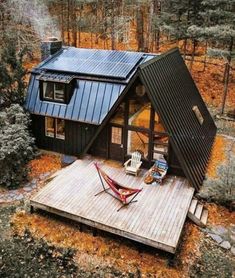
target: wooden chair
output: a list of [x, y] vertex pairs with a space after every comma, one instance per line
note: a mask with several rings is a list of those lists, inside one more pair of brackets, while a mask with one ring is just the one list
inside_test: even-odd
[[133, 153], [132, 154], [132, 155], [130, 159], [124, 163], [125, 170], [126, 174], [132, 174], [136, 176], [137, 176], [140, 170], [140, 168], [142, 164], [141, 158], [141, 154], [137, 151]]
[[165, 177], [167, 173], [168, 167], [166, 160], [165, 160], [163, 156], [161, 159], [156, 160], [154, 166], [152, 167], [151, 174], [152, 178], [153, 176], [154, 181], [159, 182], [157, 183], [162, 184], [162, 182]]

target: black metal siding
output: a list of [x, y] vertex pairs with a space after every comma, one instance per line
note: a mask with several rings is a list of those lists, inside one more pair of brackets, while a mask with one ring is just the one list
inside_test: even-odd
[[[194, 187], [198, 190], [203, 181], [208, 160], [216, 132], [216, 127], [200, 94], [177, 48], [142, 65], [141, 64], [139, 73], [142, 81], [146, 88], [152, 103], [155, 109], [159, 113], [166, 130], [170, 134], [172, 146], [177, 157], [186, 176]], [[191, 108], [196, 105], [198, 107], [204, 119], [202, 126]]]
[[78, 156], [82, 153], [84, 149], [90, 141], [96, 131], [96, 127], [91, 125], [79, 123], [71, 121], [65, 121], [65, 140], [58, 139], [45, 136], [45, 116], [31, 115], [32, 119], [32, 127], [33, 133], [36, 139], [36, 143], [39, 148], [66, 154]]

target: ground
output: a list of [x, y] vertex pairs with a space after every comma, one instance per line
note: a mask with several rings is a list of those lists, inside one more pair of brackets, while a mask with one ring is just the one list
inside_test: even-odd
[[[208, 235], [205, 229], [201, 229], [187, 219], [179, 248], [174, 260], [169, 254], [102, 232], [94, 235], [92, 230], [85, 226], [81, 231], [78, 224], [58, 217], [37, 211], [34, 215], [29, 213], [28, 198], [47, 183], [49, 176], [45, 173], [52, 173], [61, 168], [59, 156], [46, 154], [32, 161], [29, 166], [32, 170], [30, 180], [37, 180], [37, 186], [25, 194], [23, 199], [0, 204], [0, 277], [232, 277], [235, 266], [235, 261], [231, 252], [221, 248]], [[227, 208], [211, 203], [206, 204], [209, 211], [209, 227], [215, 225], [222, 225], [226, 227], [235, 222], [235, 213], [231, 213]], [[220, 138], [215, 148], [221, 149], [223, 145]], [[213, 164], [209, 172], [213, 177], [213, 170], [217, 166]]]
[[[198, 227], [187, 219], [180, 245], [174, 259], [169, 254], [111, 235], [99, 232], [95, 237], [89, 228], [84, 226], [81, 232], [77, 224], [55, 216], [38, 212], [30, 215], [28, 203], [30, 196], [44, 186], [52, 173], [61, 168], [60, 159], [57, 155], [43, 155], [30, 163], [31, 172], [29, 182], [13, 192], [9, 192], [0, 188], [0, 277], [109, 277], [181, 277], [235, 277], [235, 259], [231, 252], [222, 248], [209, 236], [207, 231]], [[214, 118], [219, 129], [218, 132], [228, 136], [218, 136], [215, 142], [211, 159], [209, 166], [204, 188], [199, 196], [203, 199], [208, 199], [208, 188], [212, 184], [214, 189], [220, 189], [225, 183], [228, 187], [233, 184], [234, 172], [234, 152], [235, 122], [221, 118]], [[220, 111], [223, 91], [223, 61], [214, 60], [210, 59], [209, 63], [204, 70], [202, 63], [194, 63], [192, 73], [194, 79], [213, 116], [217, 115]], [[209, 228], [219, 224], [226, 228], [235, 223], [235, 213], [222, 206], [212, 203], [206, 203], [209, 213]], [[234, 75], [233, 71], [230, 80], [226, 111], [233, 109], [235, 104]], [[89, 36], [84, 33], [81, 47], [91, 47]], [[38, 59], [26, 65], [29, 69], [38, 64]], [[93, 45], [92, 48], [102, 48], [103, 44], [101, 40], [98, 45]], [[170, 45], [161, 49], [162, 52], [176, 45]], [[205, 60], [201, 54], [200, 61]], [[211, 65], [219, 62], [219, 66]], [[233, 196], [231, 192], [224, 192]]]

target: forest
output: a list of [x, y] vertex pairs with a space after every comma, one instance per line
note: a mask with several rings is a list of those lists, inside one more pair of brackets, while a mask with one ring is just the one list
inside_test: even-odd
[[233, 68], [234, 50], [235, 1], [213, 0], [137, 0], [115, 0], [109, 1], [93, 0], [47, 0], [43, 1], [35, 0], [30, 1], [24, 0], [1, 0], [0, 5], [0, 44], [2, 52], [7, 40], [13, 40], [15, 46], [19, 51], [26, 47], [34, 59], [39, 59], [40, 53], [40, 41], [51, 36], [61, 38], [64, 44], [76, 47], [128, 50], [159, 53], [174, 47], [178, 46], [201, 91], [202, 95], [209, 105], [215, 106], [219, 112], [233, 114], [234, 96], [234, 90], [233, 86], [234, 78]]
[[[0, 0], [0, 194], [0, 277], [177, 277], [227, 277], [233, 277], [235, 266], [235, 205], [234, 201], [235, 191], [235, 75], [234, 71], [235, 51], [235, 0]], [[217, 134], [215, 139], [202, 188], [195, 196], [209, 212], [207, 227], [201, 228], [188, 219], [185, 224], [181, 242], [173, 261], [170, 255], [125, 239], [101, 232], [97, 233], [89, 228], [46, 213], [31, 214], [29, 210], [30, 199], [53, 179], [54, 175], [63, 168], [62, 154], [45, 152], [37, 148], [31, 127], [32, 120], [24, 105], [32, 69], [41, 62], [41, 42], [53, 36], [63, 41], [63, 46], [82, 48], [135, 51], [147, 53], [161, 54], [177, 46], [217, 127]], [[108, 161], [110, 165], [116, 167], [115, 163]]]

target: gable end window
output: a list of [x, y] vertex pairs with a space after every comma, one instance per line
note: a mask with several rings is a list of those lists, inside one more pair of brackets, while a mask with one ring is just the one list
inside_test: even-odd
[[65, 84], [59, 83], [48, 82], [44, 82], [42, 83], [43, 95], [43, 99], [46, 100], [52, 100], [61, 102], [65, 102]]
[[45, 117], [45, 135], [48, 137], [50, 137], [65, 140], [65, 121], [62, 119], [58, 119], [50, 117]]
[[201, 125], [203, 124], [204, 120], [204, 119], [198, 107], [199, 106], [193, 106], [192, 110], [193, 110], [197, 118], [197, 119]]

